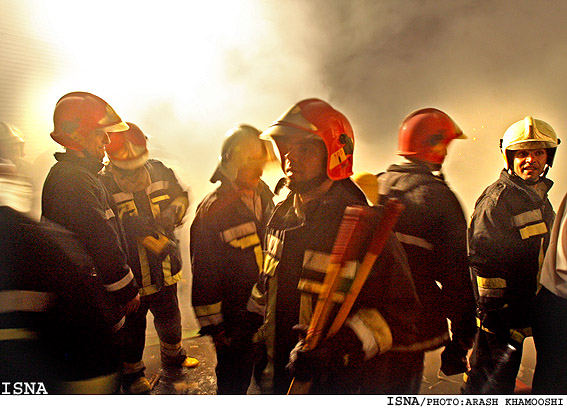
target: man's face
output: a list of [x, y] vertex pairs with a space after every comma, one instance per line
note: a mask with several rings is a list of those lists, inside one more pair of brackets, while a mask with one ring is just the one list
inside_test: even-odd
[[537, 181], [544, 170], [547, 159], [547, 153], [546, 149], [534, 149], [532, 150], [519, 150], [514, 152], [514, 157], [513, 162], [514, 172], [523, 179], [527, 181]]
[[244, 146], [245, 152], [239, 156], [241, 157], [237, 161], [241, 160], [242, 162], [238, 170], [235, 182], [244, 189], [254, 189], [258, 184], [262, 175], [267, 160], [266, 151], [263, 147], [262, 143], [255, 141], [254, 143], [250, 143]]
[[92, 156], [101, 161], [102, 161], [105, 155], [105, 146], [110, 143], [109, 137], [105, 131], [101, 129], [97, 129], [90, 132], [84, 137], [83, 150], [90, 154]]
[[314, 139], [308, 139], [301, 135], [290, 135], [292, 136], [278, 137], [275, 138], [282, 162], [282, 168], [289, 181], [289, 189], [301, 192], [303, 186], [310, 186], [312, 181], [326, 179], [326, 174], [327, 152], [325, 144], [321, 141]]

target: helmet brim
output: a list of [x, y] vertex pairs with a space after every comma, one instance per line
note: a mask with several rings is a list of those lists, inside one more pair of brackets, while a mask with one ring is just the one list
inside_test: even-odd
[[260, 140], [276, 140], [276, 138], [297, 135], [316, 140], [322, 140], [319, 136], [306, 130], [292, 124], [275, 124], [264, 130], [260, 135]]
[[128, 124], [123, 121], [121, 121], [121, 122], [107, 126], [103, 127], [104, 131], [109, 132], [122, 132], [128, 130], [129, 128]]

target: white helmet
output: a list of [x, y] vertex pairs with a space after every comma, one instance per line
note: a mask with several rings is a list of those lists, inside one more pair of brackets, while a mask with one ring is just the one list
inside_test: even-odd
[[512, 152], [518, 150], [547, 149], [547, 164], [550, 168], [553, 163], [557, 146], [561, 143], [554, 130], [549, 124], [542, 120], [535, 119], [531, 116], [526, 116], [523, 120], [517, 121], [508, 128], [500, 141], [500, 147], [508, 168], [513, 169], [512, 158]]

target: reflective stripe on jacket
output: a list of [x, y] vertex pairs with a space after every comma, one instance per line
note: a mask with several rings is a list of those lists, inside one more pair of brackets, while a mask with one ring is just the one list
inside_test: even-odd
[[254, 212], [243, 202], [240, 191], [235, 190], [227, 180], [212, 193], [206, 196], [199, 205], [190, 232], [190, 248], [193, 274], [192, 301], [195, 312], [201, 326], [201, 333], [205, 334], [219, 329], [220, 323], [229, 332], [242, 323], [243, 314], [252, 288], [256, 282], [262, 268], [263, 258], [262, 244], [267, 220], [273, 209], [272, 194], [267, 185], [261, 182], [255, 191], [261, 204], [263, 214], [261, 219], [257, 219]]
[[[334, 182], [330, 190], [321, 197], [308, 202], [304, 209], [305, 215], [299, 217], [294, 208], [295, 195], [291, 193], [286, 200], [278, 205], [268, 225], [266, 240], [266, 255], [263, 273], [253, 291], [250, 305], [266, 306], [266, 321], [259, 333], [266, 343], [269, 360], [267, 377], [276, 393], [284, 391], [288, 381], [285, 369], [291, 351], [298, 341], [298, 334], [291, 329], [298, 323], [309, 324], [325, 274], [327, 264], [345, 208], [349, 205], [367, 205], [365, 197], [351, 179]], [[392, 345], [411, 344], [415, 339], [415, 319], [419, 311], [419, 305], [404, 252], [396, 239], [392, 236], [377, 261], [353, 308], [349, 319], [346, 324], [353, 329], [361, 341], [367, 357], [387, 352]], [[339, 304], [355, 273], [356, 263], [346, 265], [343, 271], [342, 289], [334, 295], [334, 300]]]
[[471, 348], [476, 331], [475, 318], [475, 304], [468, 266], [466, 237], [467, 225], [462, 208], [457, 198], [443, 179], [433, 175], [427, 167], [416, 163], [404, 163], [391, 165], [386, 172], [379, 175], [378, 182], [381, 196], [386, 196], [392, 191], [406, 205], [395, 226], [396, 236], [406, 251], [411, 271], [422, 308], [422, 312], [418, 324], [419, 334], [416, 343], [404, 349], [415, 351], [420, 350], [424, 351], [436, 349], [446, 344], [450, 340], [447, 319], [451, 321], [452, 336]]
[[[478, 306], [483, 319], [487, 316], [499, 314], [510, 328], [531, 328], [533, 307], [538, 283], [538, 275], [549, 240], [551, 228], [555, 215], [546, 194], [542, 197], [520, 177], [502, 170], [500, 178], [483, 192], [476, 203], [469, 230], [469, 255], [473, 277], [473, 284], [477, 287]], [[541, 182], [549, 189], [553, 183], [544, 177]]]
[[119, 218], [124, 222], [129, 248], [129, 263], [134, 273], [141, 297], [157, 292], [164, 286], [169, 286], [178, 282], [181, 278], [181, 255], [179, 247], [175, 247], [173, 253], [162, 255], [154, 254], [144, 246], [142, 242], [145, 234], [160, 233], [176, 244], [177, 240], [173, 230], [167, 232], [157, 221], [162, 213], [175, 201], [181, 206], [179, 220], [183, 218], [189, 204], [187, 192], [183, 190], [173, 172], [158, 160], [149, 159], [144, 166], [149, 175], [149, 184], [138, 191], [130, 192], [122, 191], [113, 176], [111, 168], [107, 168], [101, 178], [117, 206]]

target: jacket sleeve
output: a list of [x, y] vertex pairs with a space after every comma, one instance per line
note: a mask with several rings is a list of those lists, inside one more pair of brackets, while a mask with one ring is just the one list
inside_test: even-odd
[[125, 319], [125, 307], [117, 303], [111, 295], [106, 291], [98, 278], [92, 274], [93, 266], [93, 261], [70, 233], [53, 223], [43, 222], [35, 226], [28, 225], [28, 237], [39, 240], [36, 244], [28, 243], [33, 247], [37, 257], [37, 262], [41, 263], [51, 282], [51, 288], [57, 296], [57, 312], [58, 320], [64, 329], [76, 328], [86, 335], [95, 335], [114, 332], [118, 330], [123, 326]]
[[67, 182], [56, 187], [55, 194], [59, 194], [58, 201], [59, 205], [54, 209], [56, 213], [53, 219], [61, 223], [76, 235], [94, 261], [98, 275], [107, 291], [111, 292], [118, 302], [122, 304], [126, 303], [137, 295], [137, 286], [132, 272], [127, 263], [127, 258], [117, 229], [122, 227], [105, 197], [109, 199], [102, 183], [71, 175]]
[[511, 235], [515, 232], [512, 223], [512, 216], [503, 204], [498, 200], [485, 196], [477, 204], [469, 230], [469, 253], [473, 283], [477, 290], [477, 303], [483, 326], [490, 331], [498, 331], [507, 332], [510, 326], [510, 308], [518, 305], [511, 304], [509, 297], [510, 278], [512, 274], [511, 261], [515, 256], [516, 249], [509, 244]]
[[171, 201], [169, 204], [168, 208], [172, 208], [174, 210], [175, 218], [175, 226], [179, 226], [182, 224], [190, 203], [188, 193], [181, 185], [172, 169], [164, 166], [165, 176], [169, 183], [169, 192], [171, 196]]
[[216, 229], [213, 218], [205, 216], [198, 210], [190, 229], [190, 250], [193, 279], [192, 284], [192, 302], [195, 313], [201, 328], [201, 334], [213, 334], [221, 330], [223, 321], [222, 306], [222, 280], [223, 273], [220, 237], [215, 233]]
[[371, 273], [362, 289], [350, 315], [345, 324], [355, 331], [362, 343], [367, 359], [377, 354], [383, 354], [396, 345], [410, 344], [415, 340], [416, 332], [416, 323], [421, 308], [415, 288], [405, 253], [396, 238], [392, 235], [377, 260]]
[[445, 310], [450, 321], [453, 338], [467, 348], [472, 347], [476, 329], [475, 313], [476, 307], [470, 275], [467, 254], [467, 227], [465, 217], [459, 202], [454, 194], [446, 192], [443, 197], [439, 200], [440, 210], [437, 217], [439, 224], [435, 229], [440, 233], [433, 243], [435, 248], [436, 268], [435, 280], [441, 284]]

